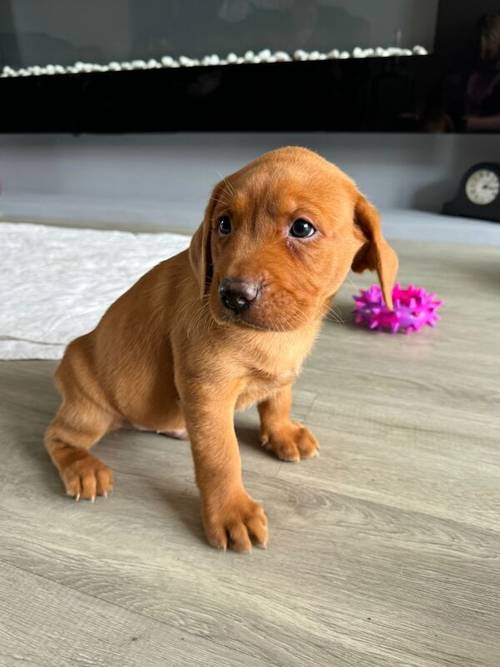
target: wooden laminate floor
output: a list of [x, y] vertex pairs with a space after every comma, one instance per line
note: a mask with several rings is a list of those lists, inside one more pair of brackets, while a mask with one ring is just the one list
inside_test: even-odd
[[203, 539], [188, 444], [137, 431], [114, 433], [97, 446], [96, 453], [115, 470], [116, 488], [110, 500], [77, 504], [64, 495], [57, 475], [42, 447], [42, 434], [59, 401], [51, 379], [54, 362], [0, 362], [0, 666], [185, 666], [333, 666], [497, 667], [500, 663], [500, 258], [499, 249], [405, 242], [398, 245], [403, 283], [411, 281], [436, 290], [446, 302], [440, 327], [410, 337], [371, 334], [350, 325], [350, 294], [374, 278], [353, 276], [338, 300], [336, 313], [346, 322], [328, 321], [296, 387], [294, 413], [314, 430], [322, 442], [321, 458], [297, 464], [281, 463], [256, 446], [256, 411], [237, 416], [245, 479], [251, 494], [263, 501], [270, 520], [270, 549], [245, 556], [211, 550]]

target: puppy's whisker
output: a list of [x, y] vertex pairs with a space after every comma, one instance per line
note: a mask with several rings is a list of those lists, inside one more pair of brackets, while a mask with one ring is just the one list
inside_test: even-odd
[[336, 307], [332, 305], [328, 310], [328, 314], [336, 323], [341, 324], [345, 324], [345, 321], [340, 312]]
[[235, 195], [235, 189], [232, 184], [227, 178], [228, 177], [223, 177], [223, 181], [226, 186], [228, 189], [230, 194], [233, 196]]
[[211, 201], [217, 203], [219, 203], [225, 206], [228, 206], [230, 203], [230, 198], [211, 197]]
[[361, 289], [362, 285], [358, 284], [356, 285], [352, 279], [349, 275], [347, 275], [344, 282], [350, 285], [353, 289], [357, 291], [360, 289]]

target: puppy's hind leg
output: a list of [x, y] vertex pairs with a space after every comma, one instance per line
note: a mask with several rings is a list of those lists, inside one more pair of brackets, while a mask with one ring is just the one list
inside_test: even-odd
[[89, 449], [109, 431], [113, 428], [115, 417], [86, 399], [72, 396], [71, 400], [65, 399], [61, 407], [46, 431], [44, 442], [51, 459], [58, 470], [68, 495], [74, 496], [77, 501], [81, 498], [89, 499], [93, 502], [97, 496], [106, 496], [112, 489], [112, 470], [88, 452]]

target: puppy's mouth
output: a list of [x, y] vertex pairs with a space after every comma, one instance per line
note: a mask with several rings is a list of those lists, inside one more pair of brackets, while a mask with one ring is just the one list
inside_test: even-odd
[[220, 317], [220, 319], [223, 323], [235, 325], [244, 328], [262, 331], [275, 331], [279, 329], [279, 327], [259, 322], [240, 314], [224, 313]]
[[212, 315], [216, 322], [225, 326], [236, 326], [243, 329], [265, 332], [282, 332], [289, 331], [300, 328], [304, 321], [296, 322], [289, 317], [264, 317], [262, 313], [256, 308], [252, 308], [236, 313], [218, 305], [217, 307], [212, 309]]

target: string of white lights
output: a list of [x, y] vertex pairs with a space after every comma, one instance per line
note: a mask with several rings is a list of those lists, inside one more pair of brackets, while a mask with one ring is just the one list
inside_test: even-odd
[[230, 52], [224, 59], [215, 54], [209, 55], [199, 59], [182, 56], [176, 58], [166, 55], [159, 59], [137, 60], [123, 62], [113, 61], [105, 65], [82, 62], [77, 62], [69, 66], [55, 65], [33, 66], [16, 69], [4, 65], [0, 75], [1, 78], [12, 77], [41, 76], [63, 74], [75, 74], [97, 72], [141, 70], [184, 67], [267, 63], [299, 61], [310, 61], [334, 59], [428, 55], [427, 49], [418, 45], [410, 49], [395, 47], [385, 48], [381, 47], [364, 49], [356, 46], [351, 52], [334, 49], [328, 52], [297, 50], [293, 53], [282, 51], [273, 52], [269, 49], [264, 49], [258, 52], [248, 50], [242, 57]]

